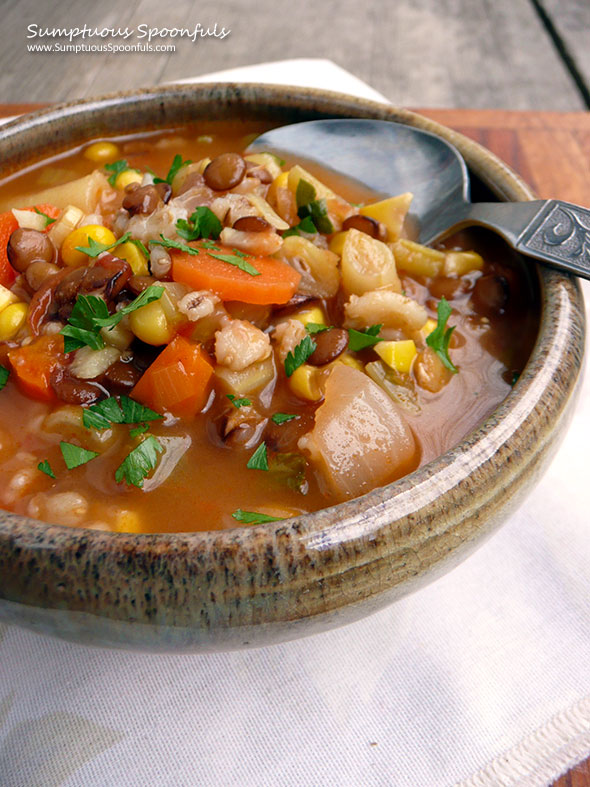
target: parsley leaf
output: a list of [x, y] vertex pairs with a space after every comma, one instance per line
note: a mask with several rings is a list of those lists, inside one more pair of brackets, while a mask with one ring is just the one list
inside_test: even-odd
[[162, 234], [160, 234], [160, 240], [150, 240], [148, 245], [159, 245], [168, 248], [180, 250], [195, 256], [199, 254], [199, 250], [176, 241], [167, 238]]
[[302, 178], [299, 179], [296, 190], [296, 203], [298, 209], [308, 204], [316, 199], [316, 190], [314, 186]]
[[[334, 233], [334, 228], [328, 216], [327, 202], [325, 198], [317, 199], [316, 190], [313, 185], [301, 178], [297, 184], [296, 195], [296, 201], [299, 218], [303, 220], [298, 227], [305, 232], [313, 232], [317, 231], [326, 234]], [[308, 229], [310, 222], [314, 229]], [[301, 225], [308, 220], [305, 228]]]
[[280, 521], [284, 518], [270, 516], [262, 513], [256, 512], [245, 511], [241, 509], [238, 509], [230, 515], [236, 520], [244, 524], [251, 524], [255, 525], [278, 521]]
[[300, 366], [310, 357], [315, 350], [317, 345], [308, 334], [294, 349], [293, 352], [289, 351], [285, 359], [284, 366], [287, 377], [290, 377], [294, 372]]
[[254, 469], [266, 471], [269, 471], [267, 452], [266, 443], [262, 442], [250, 458], [246, 466], [249, 469]]
[[78, 446], [64, 441], [60, 441], [60, 447], [67, 469], [70, 470], [87, 463], [96, 457], [99, 453], [92, 451], [90, 451]]
[[125, 316], [150, 303], [161, 298], [165, 290], [164, 287], [157, 285], [151, 285], [144, 290], [131, 302], [111, 315], [95, 318], [94, 322], [100, 328], [102, 327], [111, 328], [117, 325]]
[[45, 227], [47, 227], [53, 223], [55, 223], [56, 219], [51, 218], [49, 215], [40, 210], [36, 207], [33, 207], [34, 212], [44, 217], [46, 221], [45, 222]]
[[161, 297], [164, 291], [164, 287], [152, 285], [147, 288], [129, 304], [110, 316], [105, 300], [97, 296], [87, 295], [78, 295], [68, 322], [60, 332], [65, 337], [64, 344], [64, 352], [68, 353], [86, 345], [96, 350], [104, 348], [105, 344], [100, 332], [101, 327], [111, 328], [118, 324], [124, 316]]
[[286, 422], [290, 421], [299, 417], [299, 416], [295, 414], [276, 413], [271, 416], [271, 419], [275, 424], [280, 425]]
[[211, 241], [209, 240], [204, 240], [201, 244], [202, 247], [208, 250], [221, 251], [220, 247], [216, 245]]
[[288, 237], [291, 235], [301, 235], [302, 233], [311, 234], [317, 234], [317, 229], [311, 217], [307, 216], [297, 225], [285, 231], [282, 236], [283, 238]]
[[209, 256], [235, 266], [249, 275], [256, 276], [260, 275], [260, 272], [245, 259], [243, 254], [236, 251], [233, 255], [221, 254], [209, 251]]
[[236, 398], [236, 396], [232, 394], [226, 394], [227, 397], [237, 409], [243, 406], [249, 406], [253, 403], [247, 398]]
[[112, 244], [105, 244], [95, 241], [92, 237], [88, 236], [88, 247], [78, 246], [74, 248], [92, 258], [96, 258], [103, 252], [113, 249], [117, 246], [128, 241], [130, 238], [130, 232], [127, 232]]
[[320, 333], [329, 330], [330, 326], [313, 322], [305, 323], [305, 328], [308, 334], [312, 335]]
[[154, 436], [149, 436], [132, 450], [117, 469], [115, 475], [116, 482], [121, 483], [124, 479], [127, 484], [142, 488], [144, 479], [157, 464], [158, 454], [163, 451], [163, 447]]
[[10, 374], [9, 370], [4, 367], [5, 366], [0, 365], [0, 391], [4, 388], [9, 378]]
[[108, 178], [109, 184], [114, 187], [119, 174], [128, 169], [130, 169], [127, 160], [123, 159], [104, 165], [104, 169], [112, 173]]
[[176, 230], [178, 235], [186, 240], [191, 241], [203, 238], [209, 238], [218, 239], [222, 229], [222, 224], [210, 208], [203, 206], [198, 206], [188, 220], [180, 219], [176, 222]]
[[57, 478], [56, 477], [52, 469], [48, 460], [44, 460], [38, 464], [37, 469], [54, 479]]
[[459, 371], [452, 362], [448, 353], [449, 342], [455, 326], [445, 329], [447, 321], [452, 312], [452, 308], [443, 296], [439, 302], [437, 308], [437, 326], [426, 338], [427, 345], [433, 349], [440, 359], [445, 367], [455, 374]]
[[110, 397], [90, 406], [83, 411], [83, 425], [87, 428], [94, 428], [98, 430], [108, 429], [113, 424], [139, 424], [164, 418], [163, 416], [122, 394], [119, 403], [115, 397]]
[[371, 347], [383, 340], [378, 336], [383, 324], [381, 324], [370, 326], [366, 331], [358, 331], [354, 329], [349, 329], [349, 349], [352, 351], [359, 351], [368, 347]]
[[176, 154], [174, 157], [166, 178], [164, 179], [157, 177], [154, 178], [154, 183], [167, 183], [171, 185], [174, 178], [178, 172], [182, 167], [191, 163], [191, 160], [187, 160], [183, 161], [181, 154]]
[[148, 431], [149, 427], [149, 424], [143, 423], [128, 432], [132, 438], [134, 438]]
[[149, 251], [143, 243], [138, 239], [132, 238], [128, 238], [128, 241], [137, 247], [144, 255], [148, 260], [150, 256]]

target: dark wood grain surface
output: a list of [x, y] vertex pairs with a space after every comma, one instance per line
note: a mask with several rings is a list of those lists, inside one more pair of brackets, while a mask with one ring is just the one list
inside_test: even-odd
[[[573, 112], [569, 113], [495, 110], [443, 109], [417, 109], [421, 113], [466, 135], [492, 150], [527, 180], [540, 197], [559, 198], [590, 207], [590, 112]], [[590, 787], [590, 758], [574, 767], [555, 782], [553, 787]], [[41, 108], [42, 104], [0, 104], [0, 118]]]

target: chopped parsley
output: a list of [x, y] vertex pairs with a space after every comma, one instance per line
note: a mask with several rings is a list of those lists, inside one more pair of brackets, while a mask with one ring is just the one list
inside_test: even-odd
[[128, 241], [137, 247], [144, 255], [148, 260], [150, 255], [148, 250], [144, 244], [138, 239], [133, 238], [129, 238]]
[[[303, 179], [300, 179], [297, 186], [296, 193], [296, 202], [298, 210], [298, 215], [302, 222], [298, 227], [305, 232], [309, 232], [310, 221], [313, 228], [311, 232], [320, 232], [326, 234], [334, 233], [334, 228], [328, 216], [327, 202], [325, 198], [317, 199], [316, 190], [313, 185]], [[302, 225], [305, 220], [309, 220], [305, 229]]]
[[311, 335], [317, 334], [325, 331], [329, 330], [330, 326], [312, 322], [310, 322], [305, 324], [306, 331]]
[[450, 339], [455, 327], [446, 328], [447, 321], [452, 312], [452, 308], [443, 296], [439, 302], [437, 308], [437, 326], [426, 338], [427, 345], [433, 349], [445, 367], [455, 374], [459, 371], [452, 362], [449, 356], [448, 350]]
[[93, 428], [99, 430], [110, 428], [112, 424], [140, 424], [144, 425], [148, 422], [161, 419], [163, 416], [122, 394], [119, 401], [114, 397], [110, 397], [90, 406], [83, 411], [83, 425], [87, 428]]
[[45, 219], [45, 227], [47, 227], [53, 223], [55, 223], [56, 219], [51, 218], [49, 215], [40, 210], [37, 207], [33, 207], [34, 212], [44, 217]]
[[282, 236], [283, 238], [288, 237], [292, 235], [311, 234], [316, 234], [317, 230], [315, 225], [312, 219], [308, 216], [302, 220], [299, 224], [285, 231]]
[[130, 239], [130, 233], [127, 232], [112, 244], [105, 244], [95, 241], [92, 237], [88, 236], [88, 247], [78, 246], [74, 248], [92, 258], [98, 257], [101, 253], [113, 249], [117, 246], [126, 242]]
[[104, 165], [104, 169], [111, 173], [108, 178], [108, 181], [111, 186], [115, 187], [116, 181], [118, 176], [124, 171], [130, 168], [126, 159], [122, 159], [111, 163]]
[[183, 160], [181, 154], [176, 154], [174, 157], [166, 178], [164, 179], [157, 177], [154, 178], [154, 183], [167, 183], [171, 185], [174, 178], [178, 172], [183, 166], [191, 164], [191, 160]]
[[96, 350], [104, 348], [105, 344], [100, 332], [101, 328], [113, 328], [127, 315], [145, 305], [162, 297], [164, 290], [163, 286], [151, 285], [142, 292], [131, 302], [115, 313], [109, 314], [106, 302], [98, 296], [86, 295], [78, 295], [67, 325], [59, 332], [65, 337], [63, 350], [67, 353], [87, 345]]
[[4, 367], [5, 366], [0, 365], [0, 391], [4, 388], [9, 378], [10, 374], [9, 370]]
[[252, 276], [257, 276], [261, 273], [245, 259], [245, 255], [237, 250], [234, 250], [234, 254], [229, 255], [227, 254], [217, 253], [209, 251], [209, 256], [235, 266], [246, 273]]
[[188, 220], [180, 219], [176, 222], [176, 230], [178, 235], [184, 239], [190, 241], [198, 240], [202, 238], [206, 239], [210, 238], [217, 239], [222, 231], [222, 224], [210, 208], [203, 206], [197, 207]]
[[247, 398], [238, 398], [232, 394], [226, 394], [227, 398], [232, 402], [233, 406], [238, 409], [243, 406], [249, 406], [253, 403]]
[[247, 469], [254, 469], [268, 471], [269, 469], [267, 453], [266, 443], [262, 442], [250, 458], [247, 464]]
[[129, 485], [132, 485], [142, 489], [144, 479], [156, 466], [159, 453], [163, 451], [163, 447], [154, 436], [150, 435], [144, 439], [141, 443], [132, 450], [117, 469], [115, 475], [115, 479], [118, 484], [124, 481]]
[[271, 416], [271, 419], [275, 424], [280, 425], [287, 422], [300, 417], [296, 414], [276, 413]]
[[289, 351], [285, 359], [284, 366], [287, 377], [291, 377], [295, 370], [298, 368], [312, 355], [316, 348], [316, 344], [308, 334], [294, 349], [293, 352]]
[[98, 456], [98, 453], [64, 441], [60, 441], [60, 447], [64, 461], [68, 470], [70, 470], [85, 464]]
[[57, 478], [54, 473], [48, 460], [44, 460], [38, 464], [37, 469], [53, 479]]
[[354, 329], [349, 329], [349, 349], [352, 351], [358, 351], [373, 346], [382, 340], [378, 335], [382, 327], [382, 324], [377, 324], [370, 327], [365, 331], [358, 331]]
[[130, 430], [129, 435], [133, 438], [137, 437], [142, 434], [148, 431], [150, 424], [144, 423]]
[[160, 240], [150, 240], [149, 245], [159, 245], [168, 248], [179, 250], [195, 256], [199, 255], [199, 250], [182, 243], [167, 238], [162, 234], [160, 234]]
[[212, 241], [208, 240], [204, 240], [201, 244], [201, 246], [207, 250], [221, 251], [220, 247], [214, 244]]
[[278, 521], [280, 521], [284, 518], [276, 517], [257, 512], [245, 511], [241, 509], [238, 509], [230, 515], [237, 521], [244, 524], [251, 524], [255, 525]]

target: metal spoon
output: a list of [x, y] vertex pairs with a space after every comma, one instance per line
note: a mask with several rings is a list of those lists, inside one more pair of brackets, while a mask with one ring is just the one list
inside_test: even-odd
[[277, 128], [258, 137], [249, 147], [250, 152], [271, 151], [316, 161], [326, 167], [362, 183], [374, 191], [390, 195], [411, 191], [414, 195], [410, 217], [418, 221], [419, 242], [428, 244], [468, 225], [480, 225], [498, 232], [514, 249], [541, 262], [590, 280], [590, 210], [559, 200], [539, 200], [524, 202], [471, 203], [469, 175], [463, 156], [449, 143], [432, 133], [393, 122], [365, 119], [332, 119], [305, 122]]

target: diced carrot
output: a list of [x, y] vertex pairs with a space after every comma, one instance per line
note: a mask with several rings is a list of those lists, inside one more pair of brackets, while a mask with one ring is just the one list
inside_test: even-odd
[[169, 412], [176, 416], [187, 418], [192, 418], [205, 406], [210, 389], [210, 383], [213, 372], [213, 368], [208, 356], [200, 344], [191, 343], [179, 334], [160, 354], [144, 373], [131, 392], [131, 397], [159, 413]]
[[50, 382], [52, 372], [59, 365], [67, 362], [63, 353], [64, 345], [62, 336], [42, 336], [28, 345], [9, 351], [8, 358], [15, 376], [16, 382], [23, 393], [32, 398], [48, 402], [54, 402], [56, 397]]
[[7, 249], [9, 240], [11, 235], [18, 227], [18, 223], [11, 211], [0, 214], [0, 284], [6, 287], [11, 287], [16, 278], [17, 273], [10, 264]]
[[[271, 257], [248, 257], [246, 261], [257, 270], [260, 275], [252, 275], [229, 263], [213, 257], [202, 247], [197, 244], [193, 244], [199, 251], [198, 257], [185, 252], [172, 250], [172, 276], [175, 281], [187, 284], [195, 289], [205, 289], [215, 292], [223, 301], [232, 300], [255, 304], [280, 304], [288, 302], [296, 291], [301, 278], [300, 274], [287, 264]], [[236, 256], [234, 250], [219, 246], [219, 251], [214, 253]]]

